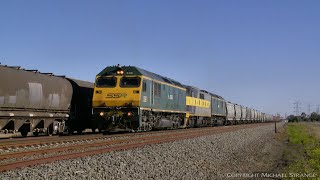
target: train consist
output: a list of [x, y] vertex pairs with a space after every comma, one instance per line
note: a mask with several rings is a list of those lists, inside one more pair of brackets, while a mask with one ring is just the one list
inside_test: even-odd
[[212, 126], [218, 124], [233, 124], [272, 121], [274, 117], [250, 108], [229, 102], [220, 96], [195, 87], [184, 85], [172, 79], [161, 76], [134, 66], [117, 66], [110, 66], [101, 71], [96, 77], [92, 105], [92, 116], [94, 121], [99, 123], [99, 127], [107, 132], [114, 131], [148, 131], [153, 129], [174, 128], [180, 128], [206, 126]]
[[5, 133], [14, 133], [19, 132], [25, 137], [30, 131], [35, 135], [42, 133], [46, 133], [50, 135], [54, 133], [71, 132], [77, 131], [79, 134], [86, 128], [94, 128], [91, 119], [91, 109], [93, 89], [93, 83], [83, 81], [64, 77], [65, 76], [56, 76], [50, 73], [41, 73], [36, 70], [25, 70], [18, 67], [10, 67], [0, 65], [0, 132]]
[[41, 73], [36, 70], [26, 70], [19, 67], [12, 67], [0, 65], [0, 133], [15, 133], [20, 132], [22, 136], [27, 136], [31, 132], [36, 136], [40, 133], [53, 134], [81, 132], [85, 129], [112, 131], [149, 131], [153, 129], [194, 127], [246, 123], [273, 121], [273, 116], [258, 111], [253, 109], [226, 101], [223, 97], [195, 87], [184, 85], [172, 79], [161, 76], [134, 66], [108, 66], [96, 76], [95, 84], [62, 76], [56, 76], [51, 73]]

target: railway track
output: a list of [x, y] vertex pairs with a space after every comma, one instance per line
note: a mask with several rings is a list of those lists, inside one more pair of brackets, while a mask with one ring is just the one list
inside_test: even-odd
[[[1, 154], [1, 150], [8, 150], [27, 147], [54, 144], [73, 142], [80, 141], [95, 140], [113, 138], [127, 136], [134, 136], [139, 135], [142, 133], [146, 135], [151, 134], [157, 134], [166, 133], [169, 131], [167, 130], [163, 131], [156, 131], [132, 133], [118, 134], [112, 134], [107, 136], [100, 134], [89, 134], [85, 135], [67, 136], [46, 136], [36, 137], [20, 138], [4, 139], [0, 139], [0, 152]], [[192, 131], [192, 129], [174, 129], [172, 130], [168, 130], [172, 133], [178, 133], [182, 131]], [[212, 128], [210, 127], [202, 127], [201, 129], [205, 130], [207, 128]]]
[[46, 144], [50, 144], [62, 142], [70, 142], [80, 140], [84, 140], [95, 139], [103, 136], [100, 134], [92, 134], [94, 135], [76, 136], [49, 136], [37, 137], [21, 139], [14, 139], [16, 138], [10, 139], [0, 140], [0, 149], [16, 148], [30, 146]]
[[[137, 133], [129, 134], [131, 133], [128, 133], [124, 134], [114, 134], [106, 136], [105, 136], [101, 134], [93, 134], [77, 136], [50, 136], [36, 137], [32, 137], [25, 139], [15, 139], [17, 138], [9, 139], [4, 139], [0, 140], [0, 151], [3, 150], [8, 150], [27, 147], [54, 144], [73, 142], [79, 141], [96, 140], [103, 139], [120, 137], [127, 136], [134, 136], [141, 133]], [[150, 132], [142, 132], [145, 134], [153, 134], [166, 133], [163, 131], [154, 131]], [[171, 132], [177, 132], [182, 130], [171, 130]], [[186, 131], [190, 129], [184, 129]]]
[[[228, 126], [205, 128], [199, 128], [182, 130], [166, 131], [160, 131], [134, 134], [118, 135], [113, 135], [119, 139], [106, 136], [95, 137], [91, 136], [92, 139], [97, 138], [93, 141], [84, 141], [80, 144], [76, 144], [59, 147], [49, 147], [27, 151], [23, 151], [4, 153], [0, 155], [0, 172], [1, 172], [17, 168], [21, 168], [61, 160], [83, 157], [98, 154], [141, 147], [148, 145], [156, 144], [204, 136], [233, 131], [266, 125], [266, 123], [262, 124], [250, 124], [234, 126]], [[74, 140], [68, 140], [71, 141], [79, 140], [78, 138], [68, 137]], [[66, 140], [63, 139], [62, 142]]]

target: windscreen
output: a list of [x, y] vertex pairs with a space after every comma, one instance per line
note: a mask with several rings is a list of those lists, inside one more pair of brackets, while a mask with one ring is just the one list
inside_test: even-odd
[[96, 81], [96, 87], [115, 87], [116, 85], [117, 80], [116, 77], [99, 77]]
[[123, 87], [139, 87], [140, 85], [140, 81], [142, 80], [138, 77], [124, 77], [122, 78], [121, 79], [120, 86]]

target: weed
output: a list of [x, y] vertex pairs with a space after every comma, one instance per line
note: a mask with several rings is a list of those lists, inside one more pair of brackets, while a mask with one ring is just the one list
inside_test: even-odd
[[287, 128], [288, 140], [288, 145], [285, 151], [285, 157], [288, 162], [288, 166], [285, 171], [286, 174], [293, 173], [308, 174], [312, 173], [320, 177], [320, 140], [314, 135], [313, 131], [320, 131], [320, 128], [314, 129], [316, 128], [309, 128], [312, 126], [308, 125], [299, 123], [295, 123], [293, 124], [289, 124]]

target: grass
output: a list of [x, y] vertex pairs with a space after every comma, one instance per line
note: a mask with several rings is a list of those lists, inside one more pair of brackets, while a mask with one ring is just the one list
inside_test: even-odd
[[287, 128], [288, 142], [288, 146], [285, 152], [285, 158], [288, 163], [287, 169], [286, 167], [285, 173], [314, 174], [318, 177], [320, 176], [320, 138], [315, 133], [320, 131], [320, 127], [314, 127], [312, 123], [290, 123]]

